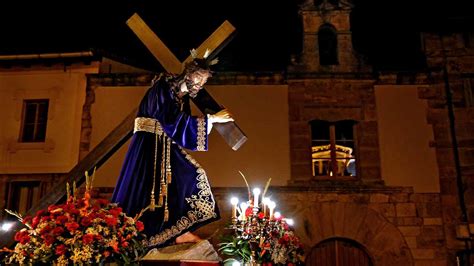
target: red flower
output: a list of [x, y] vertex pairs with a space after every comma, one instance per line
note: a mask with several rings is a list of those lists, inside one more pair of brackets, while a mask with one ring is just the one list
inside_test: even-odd
[[46, 235], [42, 237], [44, 240], [46, 245], [50, 245], [54, 243], [56, 239], [55, 238], [53, 235], [47, 234], [49, 235]]
[[59, 226], [57, 227], [52, 230], [52, 234], [55, 236], [59, 236], [59, 235], [63, 234], [64, 230], [65, 231], [63, 227]]
[[21, 223], [26, 224], [30, 224], [32, 220], [32, 217], [30, 216], [26, 216], [23, 218], [23, 222]]
[[93, 242], [94, 238], [94, 235], [92, 234], [85, 234], [82, 238], [83, 243], [86, 245], [87, 245]]
[[91, 225], [92, 224], [92, 220], [88, 217], [84, 217], [83, 219], [82, 217], [81, 224], [81, 225], [87, 227]]
[[30, 236], [29, 236], [27, 231], [25, 229], [24, 231], [20, 231], [15, 234], [14, 239], [22, 244], [25, 244], [29, 242], [30, 240]]
[[253, 214], [252, 207], [251, 209], [250, 207], [246, 209], [245, 214], [246, 217], [251, 216]]
[[63, 244], [61, 244], [57, 246], [55, 250], [55, 254], [60, 256], [65, 254], [66, 252], [66, 246]]
[[108, 226], [113, 226], [117, 225], [118, 221], [118, 219], [114, 217], [107, 217], [106, 216], [105, 221]]
[[75, 205], [72, 203], [68, 203], [64, 205], [64, 208], [63, 208], [66, 213], [74, 214], [75, 215], [79, 214], [79, 210], [77, 210]]
[[140, 232], [144, 230], [144, 226], [143, 222], [139, 221], [136, 221], [136, 226], [138, 231]]
[[48, 211], [50, 212], [60, 207], [56, 205], [51, 205], [48, 207]]
[[118, 207], [114, 208], [113, 208], [109, 210], [109, 213], [115, 217], [117, 217], [121, 214], [119, 213], [122, 213], [122, 208]]
[[47, 214], [46, 212], [48, 211], [44, 210], [39, 210], [38, 212], [37, 210], [36, 216], [39, 217], [40, 217]]
[[52, 220], [51, 219], [51, 217], [49, 216], [42, 216], [40, 220], [40, 222], [44, 222]]
[[61, 225], [65, 224], [68, 220], [68, 217], [63, 215], [59, 216], [56, 219], [56, 224], [61, 224]]
[[110, 202], [106, 199], [96, 199], [95, 203], [96, 201], [96, 205], [97, 204], [101, 206], [105, 206]]
[[35, 216], [32, 220], [32, 228], [36, 228], [40, 221], [40, 217], [39, 216]]
[[79, 224], [75, 222], [69, 222], [65, 224], [67, 229], [71, 232], [73, 232], [79, 228]]
[[83, 199], [79, 200], [77, 200], [77, 206], [78, 208], [82, 208], [86, 206], [87, 204], [87, 202]]
[[259, 219], [263, 219], [265, 217], [264, 213], [260, 212], [259, 214], [258, 212], [258, 217]]
[[51, 227], [48, 225], [46, 225], [46, 226], [42, 228], [39, 232], [40, 235], [44, 235], [49, 233], [51, 231]]
[[121, 243], [121, 245], [123, 248], [127, 248], [129, 246], [129, 242], [125, 241]]
[[110, 252], [108, 251], [104, 251], [103, 254], [104, 257], [106, 258], [110, 256]]

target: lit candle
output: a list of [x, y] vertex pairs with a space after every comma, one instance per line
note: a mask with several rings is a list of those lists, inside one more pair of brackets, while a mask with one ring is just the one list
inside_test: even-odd
[[269, 219], [272, 220], [273, 218], [273, 213], [276, 206], [276, 203], [274, 201], [270, 201], [268, 205], [268, 206], [270, 210]]
[[243, 202], [240, 205], [241, 211], [241, 215], [239, 216], [239, 220], [245, 220], [245, 213], [247, 209], [248, 205], [247, 203]]
[[275, 219], [279, 219], [281, 217], [281, 213], [279, 212], [275, 212], [273, 216], [274, 216]]
[[271, 200], [267, 197], [264, 197], [262, 200], [264, 211], [264, 217], [267, 217], [267, 208], [270, 201]]
[[239, 200], [235, 197], [233, 197], [231, 198], [232, 210], [232, 219], [234, 219], [238, 216], [236, 216], [236, 212], [238, 201]]
[[261, 192], [259, 188], [255, 188], [253, 191], [254, 197], [254, 201], [253, 205], [254, 207], [258, 207], [259, 205], [258, 200], [260, 192]]

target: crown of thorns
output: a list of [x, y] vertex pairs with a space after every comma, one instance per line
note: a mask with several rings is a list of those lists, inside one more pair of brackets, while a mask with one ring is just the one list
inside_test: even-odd
[[185, 68], [186, 72], [191, 72], [199, 70], [205, 70], [210, 71], [210, 66], [214, 65], [218, 63], [218, 59], [216, 58], [210, 60], [209, 56], [211, 51], [207, 48], [202, 58], [199, 58], [198, 55], [197, 51], [193, 48], [190, 52], [193, 59], [192, 61], [186, 64]]

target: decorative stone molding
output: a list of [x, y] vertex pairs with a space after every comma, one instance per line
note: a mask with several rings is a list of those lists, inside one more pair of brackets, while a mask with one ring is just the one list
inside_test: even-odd
[[55, 143], [52, 139], [46, 138], [45, 142], [19, 142], [16, 140], [10, 140], [7, 144], [7, 151], [10, 153], [15, 153], [19, 151], [20, 150], [43, 150], [43, 152], [48, 153], [52, 152], [55, 148]]

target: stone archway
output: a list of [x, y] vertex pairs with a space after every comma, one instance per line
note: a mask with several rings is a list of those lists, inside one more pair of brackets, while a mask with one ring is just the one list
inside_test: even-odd
[[394, 265], [413, 265], [413, 259], [410, 251], [403, 237], [398, 229], [377, 212], [365, 206], [351, 203], [316, 203], [304, 210], [301, 214], [304, 219], [304, 234], [300, 234], [301, 239], [307, 248], [307, 251], [325, 239], [340, 237], [354, 240], [364, 246], [373, 260], [375, 266], [382, 265], [387, 266]]

